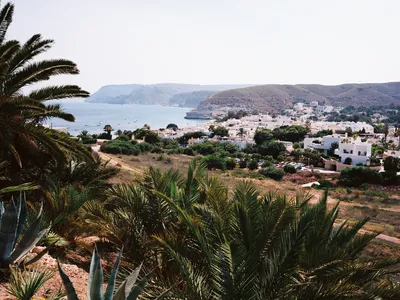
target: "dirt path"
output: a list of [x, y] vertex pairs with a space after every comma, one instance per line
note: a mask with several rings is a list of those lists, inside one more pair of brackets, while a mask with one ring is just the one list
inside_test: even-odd
[[143, 174], [143, 170], [142, 170], [138, 168], [133, 168], [123, 163], [122, 161], [115, 157], [112, 157], [104, 153], [100, 152], [100, 147], [96, 145], [97, 146], [92, 146], [92, 150], [97, 153], [100, 157], [102, 159], [109, 162], [109, 164], [115, 167], [120, 167], [120, 168], [128, 171], [133, 172], [137, 174]]

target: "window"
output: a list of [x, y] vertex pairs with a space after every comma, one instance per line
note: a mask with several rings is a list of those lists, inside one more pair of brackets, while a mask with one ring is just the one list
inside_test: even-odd
[[350, 154], [353, 154], [353, 150], [350, 150]]

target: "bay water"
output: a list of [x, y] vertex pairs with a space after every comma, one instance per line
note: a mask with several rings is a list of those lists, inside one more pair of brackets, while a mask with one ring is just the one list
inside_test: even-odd
[[190, 120], [184, 119], [186, 112], [190, 111], [190, 108], [171, 107], [156, 105], [117, 104], [93, 103], [86, 103], [81, 100], [53, 100], [45, 102], [48, 104], [61, 104], [64, 111], [75, 115], [75, 122], [69, 122], [58, 119], [51, 119], [46, 123], [54, 127], [67, 127], [70, 134], [75, 135], [79, 134], [82, 130], [86, 130], [90, 133], [102, 133], [105, 125], [108, 124], [112, 126], [114, 130], [120, 129], [123, 130], [133, 130], [141, 127], [145, 124], [150, 125], [151, 129], [165, 128], [170, 123], [175, 123], [179, 128], [206, 122], [206, 120]]

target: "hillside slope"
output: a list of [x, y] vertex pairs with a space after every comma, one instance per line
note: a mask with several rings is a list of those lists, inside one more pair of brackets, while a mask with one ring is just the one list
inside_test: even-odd
[[393, 103], [400, 103], [400, 82], [394, 82], [390, 83], [358, 84], [347, 84], [334, 86], [301, 84], [299, 85], [262, 85], [219, 92], [211, 96], [199, 104], [198, 108], [193, 112], [201, 112], [206, 114], [217, 110], [224, 111], [231, 109], [237, 109], [256, 110], [260, 112], [277, 112], [289, 107], [296, 101], [302, 101], [308, 103], [315, 101], [326, 104], [330, 104], [338, 106], [346, 106], [351, 105], [355, 106], [386, 105]]
[[[198, 103], [205, 99], [213, 93], [220, 91], [239, 88], [247, 87], [251, 85], [206, 85], [184, 84], [174, 84], [166, 83], [164, 84], [142, 85], [138, 84], [124, 85], [114, 85], [104, 86], [90, 96], [85, 102], [94, 103], [128, 104], [141, 104], [164, 105], [174, 105], [185, 106], [187, 102], [190, 107], [196, 107]], [[192, 94], [192, 92], [199, 92], [196, 94]], [[174, 98], [175, 95], [180, 95]]]

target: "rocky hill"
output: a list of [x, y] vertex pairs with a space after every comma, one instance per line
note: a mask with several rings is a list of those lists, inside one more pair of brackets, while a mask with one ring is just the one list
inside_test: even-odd
[[174, 106], [180, 106], [185, 107], [196, 108], [201, 102], [217, 92], [218, 91], [193, 91], [195, 92], [180, 93], [175, 95], [169, 99], [169, 105]]
[[208, 115], [212, 112], [234, 109], [256, 110], [260, 112], [277, 112], [289, 107], [296, 101], [302, 101], [308, 103], [313, 101], [340, 106], [346, 106], [351, 105], [356, 106], [385, 105], [393, 103], [400, 103], [400, 82], [392, 82], [390, 83], [356, 84], [346, 84], [334, 86], [308, 84], [290, 85], [262, 85], [219, 92], [202, 101], [192, 114]]
[[141, 85], [137, 84], [125, 85], [109, 85], [101, 88], [90, 96], [85, 102], [96, 103], [127, 104], [142, 104], [165, 105], [170, 105], [194, 107], [209, 96], [220, 91], [246, 87], [251, 85], [205, 85], [183, 84], [171, 84], [167, 83], [165, 84]]

